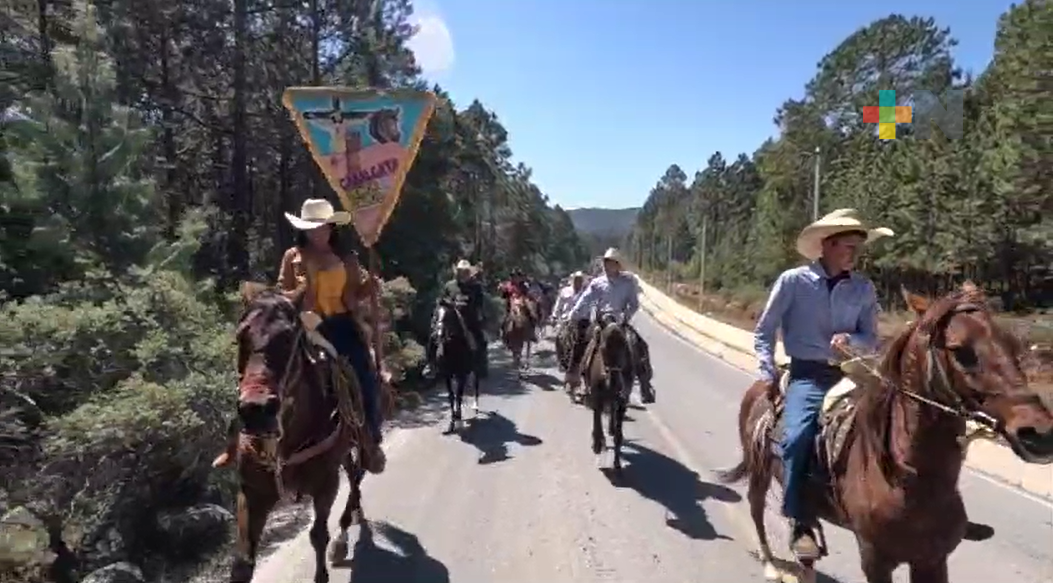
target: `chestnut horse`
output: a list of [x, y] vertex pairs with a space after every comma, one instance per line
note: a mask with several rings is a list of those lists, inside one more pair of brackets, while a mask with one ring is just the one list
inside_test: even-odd
[[504, 323], [503, 335], [505, 344], [512, 354], [514, 368], [520, 372], [529, 365], [534, 322], [536, 321], [536, 311], [532, 308], [533, 301], [517, 295], [510, 300], [510, 312]]
[[239, 395], [237, 417], [230, 425], [227, 450], [212, 463], [218, 468], [235, 462], [239, 480], [237, 503], [238, 533], [229, 581], [233, 583], [249, 583], [253, 577], [259, 541], [269, 515], [283, 495], [311, 496], [315, 518], [309, 533], [316, 560], [315, 583], [326, 583], [329, 579], [325, 551], [330, 539], [327, 522], [338, 492], [341, 465], [349, 478], [351, 492], [339, 521], [340, 533], [332, 548], [332, 563], [342, 562], [347, 552], [347, 529], [362, 519], [360, 484], [364, 474], [358, 445], [364, 437], [362, 399], [354, 373], [341, 365], [313, 341], [314, 335], [302, 321], [297, 303], [259, 284], [242, 284], [244, 308], [236, 333], [238, 351]]
[[[960, 289], [936, 301], [904, 291], [904, 298], [918, 318], [888, 346], [879, 367], [853, 379], [861, 385], [824, 409], [817, 445], [823, 477], [814, 479], [802, 494], [816, 516], [853, 531], [858, 542], [863, 572], [868, 583], [891, 583], [893, 570], [901, 564], [909, 565], [911, 583], [948, 583], [948, 556], [967, 535], [966, 509], [958, 489], [967, 421], [974, 421], [1002, 436], [1017, 456], [1028, 463], [1053, 464], [1053, 416], [1036, 393], [1030, 390], [1020, 364], [1023, 349], [1016, 339], [998, 325], [986, 307], [986, 298], [973, 284], [967, 283]], [[780, 578], [767, 539], [764, 521], [766, 495], [773, 477], [782, 480], [782, 464], [772, 449], [783, 403], [778, 385], [758, 381], [744, 394], [739, 413], [739, 431], [744, 459], [720, 477], [725, 483], [748, 479], [748, 499], [767, 580]], [[800, 559], [805, 579], [815, 578], [814, 559]], [[817, 530], [821, 554], [827, 554], [820, 525]]]

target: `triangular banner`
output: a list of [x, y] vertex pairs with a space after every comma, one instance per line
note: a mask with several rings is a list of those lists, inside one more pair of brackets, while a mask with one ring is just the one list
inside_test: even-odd
[[421, 91], [364, 91], [338, 87], [292, 87], [284, 92], [283, 101], [314, 159], [339, 197], [345, 209], [354, 216], [354, 224], [365, 246], [372, 248], [398, 202], [405, 177], [415, 158], [429, 119], [433, 113], [436, 98], [433, 93]]

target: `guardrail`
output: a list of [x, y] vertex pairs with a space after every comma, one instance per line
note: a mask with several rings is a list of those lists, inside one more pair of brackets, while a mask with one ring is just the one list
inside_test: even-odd
[[[746, 371], [756, 370], [756, 360], [753, 349], [753, 333], [702, 315], [681, 304], [639, 277], [641, 307], [659, 323], [690, 343]], [[973, 469], [1043, 497], [1053, 499], [1053, 471], [1050, 467], [1028, 464], [1016, 457], [1009, 449], [999, 442], [984, 439], [973, 442], [969, 447], [966, 464]], [[780, 341], [776, 349], [775, 359], [779, 365], [789, 361]]]

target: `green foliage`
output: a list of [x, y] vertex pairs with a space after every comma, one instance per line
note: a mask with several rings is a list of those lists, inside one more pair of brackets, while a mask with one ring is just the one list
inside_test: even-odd
[[[793, 247], [797, 232], [812, 219], [815, 151], [821, 154], [820, 214], [844, 207], [859, 209], [872, 223], [892, 228], [897, 236], [877, 243], [864, 261], [887, 302], [896, 301], [900, 282], [931, 292], [942, 292], [966, 277], [1001, 294], [1007, 309], [1053, 303], [1053, 147], [1048, 137], [1053, 118], [1053, 88], [1042, 80], [1053, 66], [1053, 5], [1043, 0], [1029, 0], [1012, 7], [1000, 18], [993, 61], [978, 79], [964, 78], [954, 65], [951, 52], [957, 41], [931, 19], [891, 15], [854, 32], [820, 62], [802, 100], [788, 100], [775, 115], [781, 136], [762, 144], [752, 156], [741, 155], [729, 166], [718, 151], [688, 186], [680, 168], [673, 164], [649, 195], [628, 243], [633, 260], [645, 270], [654, 271], [685, 263], [696, 266], [689, 276], [697, 278], [703, 247], [707, 290], [768, 286], [779, 272], [802, 261]], [[965, 92], [964, 137], [952, 141], [936, 130], [931, 139], [917, 139], [910, 124], [900, 124], [896, 141], [879, 141], [874, 125], [862, 123], [861, 107], [876, 104], [879, 90], [894, 89], [904, 105], [915, 88], [941, 93], [951, 87]]]
[[[37, 545], [55, 525], [85, 571], [113, 561], [168, 556], [174, 541], [157, 540], [153, 516], [206, 501], [230, 505], [230, 475], [210, 469], [234, 409], [233, 321], [241, 305], [234, 290], [240, 279], [273, 280], [281, 254], [293, 241], [282, 212], [296, 210], [304, 198], [331, 194], [280, 104], [281, 91], [294, 84], [423, 88], [406, 41], [413, 33], [409, 0], [386, 0], [356, 7], [331, 4], [316, 12], [295, 4], [260, 5], [207, 0], [191, 4], [140, 0], [93, 4], [80, 0], [72, 3], [18, 3], [4, 15], [0, 49], [0, 332], [0, 516], [14, 505], [44, 519], [18, 539]], [[516, 266], [542, 273], [571, 271], [589, 257], [564, 210], [551, 207], [524, 165], [513, 162], [506, 131], [495, 114], [476, 101], [459, 110], [437, 86], [440, 102], [403, 190], [403, 197], [377, 248], [383, 285], [379, 321], [386, 367], [403, 387], [413, 381], [424, 357], [420, 346], [437, 292], [461, 257], [483, 264], [487, 278], [497, 279]], [[490, 299], [491, 322], [499, 318], [499, 301]], [[10, 575], [0, 555], [0, 581]], [[0, 525], [0, 541], [13, 534]]]

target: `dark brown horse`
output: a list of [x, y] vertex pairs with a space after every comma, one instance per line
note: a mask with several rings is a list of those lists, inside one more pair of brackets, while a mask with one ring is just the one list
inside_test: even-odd
[[438, 307], [437, 327], [436, 331], [438, 347], [437, 351], [438, 377], [444, 381], [447, 391], [451, 417], [449, 423], [448, 432], [453, 432], [463, 421], [462, 406], [465, 389], [471, 376], [474, 391], [472, 409], [474, 413], [478, 413], [480, 380], [476, 371], [478, 361], [477, 350], [486, 350], [485, 346], [479, 347], [474, 345], [474, 340], [458, 307], [449, 301], [441, 301]]
[[593, 413], [592, 442], [592, 451], [598, 456], [604, 452], [606, 441], [603, 429], [603, 414], [607, 414], [609, 431], [613, 441], [613, 453], [612, 468], [617, 474], [622, 470], [621, 451], [623, 443], [623, 427], [634, 377], [632, 353], [623, 321], [611, 319], [602, 320], [599, 334], [592, 338], [584, 356], [582, 364], [584, 381], [589, 388], [591, 409]]
[[339, 521], [340, 532], [332, 550], [332, 563], [343, 561], [347, 552], [347, 529], [362, 519], [360, 484], [364, 473], [358, 448], [364, 434], [362, 404], [356, 378], [311, 341], [313, 334], [303, 323], [297, 303], [259, 284], [244, 284], [241, 289], [245, 307], [237, 329], [239, 387], [238, 416], [231, 425], [227, 450], [212, 463], [216, 468], [235, 463], [239, 478], [237, 501], [238, 532], [230, 583], [249, 583], [253, 577], [259, 541], [270, 512], [284, 495], [312, 497], [314, 521], [309, 533], [316, 559], [315, 583], [329, 582], [326, 560], [326, 548], [329, 542], [328, 519], [338, 492], [341, 466], [346, 471], [352, 490]]
[[[901, 564], [909, 565], [911, 583], [948, 583], [948, 556], [966, 536], [967, 519], [958, 484], [963, 461], [963, 436], [970, 419], [1002, 435], [1017, 456], [1029, 463], [1053, 464], [1053, 415], [1029, 387], [1020, 365], [1022, 348], [1015, 338], [997, 324], [988, 310], [982, 293], [969, 282], [959, 290], [935, 301], [903, 291], [908, 305], [917, 315], [916, 321], [888, 346], [879, 367], [853, 379], [861, 386], [824, 410], [818, 443], [825, 479], [812, 481], [803, 494], [818, 517], [851, 530], [857, 536], [863, 572], [868, 583], [891, 583], [893, 570]], [[774, 476], [781, 481], [781, 463], [773, 451], [773, 429], [781, 416], [782, 399], [774, 385], [758, 381], [744, 395], [739, 414], [739, 432], [744, 455], [738, 466], [723, 474], [725, 483], [749, 478], [748, 499], [768, 580], [779, 578], [763, 526], [766, 493]], [[804, 578], [814, 578], [813, 561], [801, 560]], [[826, 551], [820, 527], [818, 534], [823, 555]]]
[[505, 321], [503, 333], [505, 343], [512, 354], [514, 368], [520, 373], [523, 369], [529, 366], [534, 323], [536, 319], [536, 312], [532, 300], [521, 296], [516, 296], [509, 301], [509, 314]]

